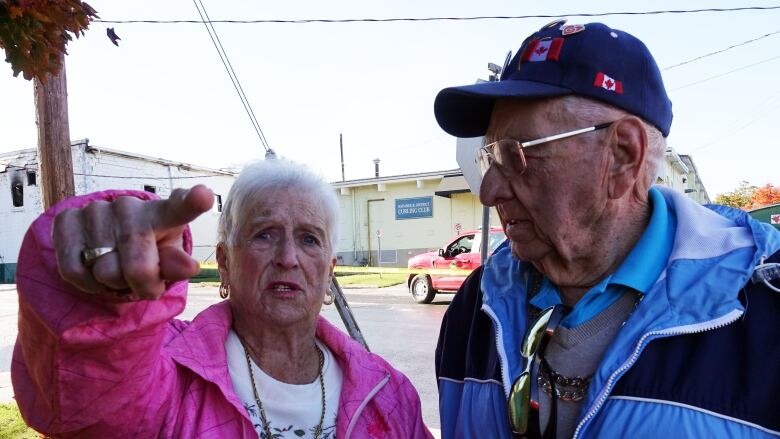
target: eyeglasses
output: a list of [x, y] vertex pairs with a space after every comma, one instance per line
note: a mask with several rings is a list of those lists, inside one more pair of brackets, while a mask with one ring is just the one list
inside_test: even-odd
[[513, 139], [503, 139], [489, 144], [479, 149], [477, 159], [482, 178], [493, 163], [499, 164], [505, 171], [506, 175], [510, 177], [522, 175], [525, 171], [527, 166], [523, 150], [525, 148], [579, 135], [609, 127], [615, 122], [613, 121], [589, 127], [524, 142], [520, 142]]
[[[521, 348], [521, 354], [526, 360], [525, 369], [515, 381], [510, 390], [508, 401], [508, 414], [511, 428], [516, 437], [533, 439], [542, 437], [541, 427], [539, 419], [539, 392], [537, 383], [541, 364], [544, 360], [542, 354], [564, 315], [564, 309], [562, 305], [557, 305], [543, 310], [530, 326], [525, 335]], [[554, 423], [556, 416], [556, 398], [552, 398], [550, 423]]]

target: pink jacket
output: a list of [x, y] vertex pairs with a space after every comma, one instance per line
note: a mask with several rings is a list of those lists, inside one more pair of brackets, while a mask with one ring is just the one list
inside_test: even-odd
[[[227, 301], [212, 305], [189, 322], [172, 319], [185, 307], [187, 282], [172, 283], [161, 299], [111, 305], [96, 302], [64, 282], [58, 275], [51, 239], [53, 217], [63, 209], [83, 206], [92, 201], [126, 195], [149, 198], [150, 194], [125, 191], [109, 191], [68, 199], [49, 209], [32, 224], [24, 239], [18, 263], [17, 284], [19, 295], [19, 333], [13, 356], [12, 379], [17, 401], [25, 421], [37, 430], [52, 436], [94, 437], [239, 438], [258, 437], [241, 402], [234, 393], [227, 366], [224, 344], [233, 321]], [[422, 420], [419, 396], [409, 380], [380, 357], [367, 351], [320, 316], [317, 326], [317, 337], [331, 349], [344, 373], [336, 431], [337, 438], [431, 438]], [[185, 231], [185, 248], [191, 250], [191, 235]]]

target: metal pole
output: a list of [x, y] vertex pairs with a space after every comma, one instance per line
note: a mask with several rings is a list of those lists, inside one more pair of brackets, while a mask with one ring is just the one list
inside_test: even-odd
[[[377, 234], [378, 244], [378, 250], [377, 267], [381, 267], [381, 234], [379, 233]], [[381, 271], [379, 274], [379, 278], [382, 279], [382, 274]]]
[[[486, 262], [488, 255], [488, 247], [490, 231], [490, 208], [487, 206], [483, 206], [482, 225], [482, 232], [480, 250], [480, 254], [481, 266]], [[490, 82], [500, 81], [500, 76], [503, 70], [507, 65], [511, 57], [512, 52], [510, 51], [507, 55], [503, 68], [492, 63], [488, 63], [488, 68], [492, 74], [489, 79]]]
[[350, 337], [358, 342], [369, 352], [370, 350], [356, 321], [347, 302], [346, 298], [334, 275], [330, 287], [334, 297], [334, 304], [345, 326]]
[[344, 163], [343, 142], [343, 137], [341, 133], [340, 134], [340, 147], [341, 161], [341, 165], [342, 181], [345, 181], [345, 167]]
[[481, 265], [484, 264], [488, 256], [488, 247], [490, 231], [490, 208], [486, 206], [483, 206], [482, 225], [482, 232], [480, 250], [480, 255]]

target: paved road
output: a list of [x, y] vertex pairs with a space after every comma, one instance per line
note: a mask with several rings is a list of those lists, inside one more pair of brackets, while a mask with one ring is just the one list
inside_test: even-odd
[[[349, 302], [369, 346], [372, 351], [382, 356], [408, 376], [421, 395], [424, 422], [436, 433], [439, 426], [437, 395], [433, 361], [440, 322], [452, 295], [440, 295], [431, 305], [419, 305], [412, 302], [404, 287], [398, 286], [380, 289], [351, 289], [345, 290]], [[17, 302], [14, 285], [0, 285], [0, 402], [10, 400], [13, 394], [10, 385], [10, 367], [13, 345], [17, 331]], [[216, 288], [192, 284], [187, 307], [179, 318], [191, 319], [204, 308], [220, 300]], [[322, 308], [324, 317], [344, 328], [333, 305]]]
[[14, 285], [6, 285], [0, 284], [0, 402], [4, 403], [10, 401], [13, 395], [13, 391], [10, 383], [10, 370], [11, 358], [17, 333], [17, 322], [18, 306], [17, 297]]

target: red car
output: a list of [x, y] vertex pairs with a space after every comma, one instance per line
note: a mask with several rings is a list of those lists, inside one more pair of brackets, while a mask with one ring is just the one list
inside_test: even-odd
[[[481, 230], [472, 230], [461, 233], [437, 252], [429, 252], [417, 255], [408, 260], [408, 269], [464, 269], [469, 271], [464, 273], [439, 275], [419, 274], [410, 274], [407, 283], [410, 292], [414, 300], [418, 303], [430, 303], [438, 292], [456, 292], [464, 281], [469, 272], [480, 266], [480, 256]], [[503, 231], [500, 227], [491, 227], [488, 244], [488, 255], [492, 253], [506, 238]]]

